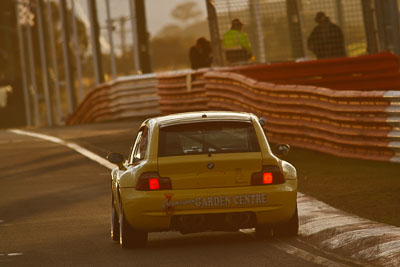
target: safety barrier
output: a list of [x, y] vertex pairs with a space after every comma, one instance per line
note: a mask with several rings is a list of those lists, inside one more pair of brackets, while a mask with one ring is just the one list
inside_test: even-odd
[[205, 80], [203, 76], [207, 69], [201, 69], [203, 70], [196, 71], [188, 70], [184, 71], [161, 74], [157, 76], [159, 82], [158, 85], [158, 93], [160, 97], [159, 103], [159, 107], [163, 114], [191, 111], [206, 110], [207, 108], [207, 100], [205, 92]]
[[266, 133], [269, 140], [274, 143], [288, 143], [294, 146], [345, 157], [373, 160], [400, 162], [400, 138], [399, 117], [395, 116], [400, 114], [400, 91], [340, 91], [310, 86], [288, 85], [279, 85], [263, 82], [259, 82], [236, 73], [209, 72], [204, 75], [206, 82], [206, 95], [208, 99], [208, 110], [226, 110], [251, 112], [267, 118]]
[[[186, 111], [207, 110], [226, 110], [252, 112], [259, 116], [267, 117], [266, 134], [272, 143], [288, 143], [294, 146], [345, 157], [373, 160], [400, 162], [400, 84], [400, 80], [397, 57], [390, 53], [383, 53], [378, 55], [355, 58], [292, 63], [292, 67], [282, 69], [290, 63], [277, 64], [276, 71], [274, 65], [263, 67], [273, 69], [275, 78], [292, 75], [300, 79], [306, 80], [306, 74], [313, 78], [317, 69], [319, 75], [324, 74], [324, 78], [314, 79], [326, 82], [333, 79], [349, 80], [361, 77], [376, 77], [381, 74], [392, 75], [393, 79], [386, 88], [383, 82], [374, 81], [376, 90], [360, 90], [361, 86], [355, 86], [357, 90], [332, 89], [307, 85], [281, 85], [253, 79], [247, 75], [257, 77], [265, 80], [272, 77], [260, 76], [260, 72], [252, 72], [261, 66], [226, 68], [210, 70], [191, 71], [166, 73], [157, 77], [159, 81], [160, 109], [164, 114]], [[336, 61], [336, 67], [330, 67], [328, 61]], [[189, 83], [190, 77], [195, 77], [191, 87]], [[303, 69], [297, 66], [313, 66]], [[296, 73], [292, 70], [297, 68], [301, 73]], [[373, 68], [380, 73], [374, 73]], [[319, 62], [321, 67], [317, 68]], [[238, 74], [242, 72], [246, 75]]]
[[157, 80], [155, 74], [148, 74], [150, 75], [131, 76], [119, 78], [108, 83], [102, 84], [90, 91], [83, 101], [78, 107], [76, 111], [68, 118], [66, 124], [68, 125], [109, 120], [115, 120], [133, 117], [155, 116], [161, 114], [158, 105], [159, 97], [157, 93]]
[[[113, 82], [101, 85], [90, 92], [78, 109], [68, 120], [68, 124], [110, 120], [139, 116], [152, 116], [180, 112], [204, 110], [226, 110], [251, 112], [267, 118], [266, 133], [272, 143], [288, 143], [296, 147], [300, 147], [344, 157], [384, 161], [400, 162], [400, 86], [395, 85], [398, 79], [398, 63], [393, 61], [393, 55], [388, 53], [368, 57], [372, 60], [368, 63], [367, 56], [354, 59], [347, 59], [348, 65], [342, 59], [334, 60], [342, 63], [341, 69], [336, 69], [342, 76], [335, 74], [335, 68], [329, 69], [329, 63], [319, 71], [326, 76], [318, 80], [329, 81], [328, 77], [336, 77], [340, 76], [342, 80], [349, 74], [348, 78], [357, 77], [352, 60], [364, 62], [359, 70], [363, 77], [380, 76], [364, 65], [372, 64], [383, 74], [391, 74], [393, 78], [390, 86], [374, 85], [377, 90], [358, 90], [331, 89], [309, 85], [285, 85], [255, 80], [238, 72], [246, 72], [244, 68], [201, 69], [197, 71], [189, 70], [152, 75], [148, 75], [120, 78]], [[250, 67], [246, 75], [257, 77], [261, 73], [252, 71], [260, 66]], [[319, 61], [305, 62], [315, 68]], [[274, 75], [286, 75], [282, 69]], [[327, 61], [321, 61], [321, 66], [325, 65]], [[312, 71], [304, 69], [303, 74]], [[293, 63], [296, 69], [299, 63]], [[298, 79], [306, 79], [300, 75]], [[292, 72], [294, 77], [298, 74]]]
[[238, 73], [258, 81], [263, 81], [281, 84], [310, 85], [328, 88], [338, 90], [360, 90], [364, 91], [377, 90], [398, 90], [400, 87], [400, 75], [399, 70], [398, 57], [390, 52], [385, 52], [374, 55], [370, 55], [348, 58], [335, 58], [329, 59], [308, 61], [258, 65], [252, 66], [230, 68], [228, 71]]

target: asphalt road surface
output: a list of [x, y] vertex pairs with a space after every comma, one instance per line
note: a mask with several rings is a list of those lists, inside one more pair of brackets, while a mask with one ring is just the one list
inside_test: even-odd
[[[125, 250], [111, 240], [109, 232], [110, 194], [110, 170], [64, 146], [32, 137], [19, 135], [2, 130], [0, 136], [0, 266], [322, 266], [352, 266], [357, 265], [337, 255], [328, 254], [296, 238], [278, 240], [274, 238], [258, 239], [251, 230], [231, 233], [214, 232], [186, 235], [174, 232], [150, 233], [147, 247], [139, 250]], [[127, 155], [140, 122], [116, 122], [108, 123], [48, 129], [33, 130], [74, 142], [103, 157], [110, 151], [119, 152]]]

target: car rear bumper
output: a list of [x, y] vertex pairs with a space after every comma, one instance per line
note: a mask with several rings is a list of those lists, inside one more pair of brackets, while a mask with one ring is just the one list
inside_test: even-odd
[[288, 221], [293, 215], [295, 211], [297, 203], [297, 180], [287, 180], [284, 184], [278, 185], [219, 188], [195, 189], [186, 190], [146, 191], [138, 191], [133, 188], [121, 188], [121, 200], [123, 204], [126, 217], [128, 221], [134, 228], [147, 231], [159, 231], [172, 230], [173, 226], [171, 223], [173, 217], [189, 215], [204, 215], [219, 214], [249, 213], [254, 216], [255, 224], [275, 224], [281, 222]]

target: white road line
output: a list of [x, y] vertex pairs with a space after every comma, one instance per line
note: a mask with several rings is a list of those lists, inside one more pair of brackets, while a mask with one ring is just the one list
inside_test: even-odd
[[16, 134], [29, 136], [42, 139], [45, 140], [65, 146], [66, 146], [72, 149], [86, 157], [94, 161], [107, 168], [111, 169], [111, 170], [115, 168], [116, 166], [105, 159], [90, 151], [76, 144], [71, 142], [67, 142], [59, 138], [47, 135], [31, 132], [26, 131], [22, 130], [12, 129], [8, 131], [15, 133]]
[[21, 256], [24, 254], [22, 253], [9, 253], [6, 255], [12, 257], [17, 256]]
[[[66, 146], [91, 159], [97, 162], [106, 167], [111, 169], [115, 168], [115, 166], [92, 152], [76, 144], [71, 142], [67, 142], [61, 139], [54, 137], [46, 135], [40, 134], [19, 130], [9, 130], [12, 132], [17, 134], [29, 136], [39, 138], [55, 143]], [[284, 252], [295, 256], [304, 260], [325, 266], [344, 266], [346, 265], [339, 264], [328, 259], [315, 255], [282, 242], [279, 242], [279, 244], [271, 244], [276, 248]], [[22, 253], [11, 253], [7, 256], [15, 256], [22, 255]], [[245, 230], [244, 233], [249, 234]]]
[[[400, 266], [400, 234], [400, 227], [388, 226], [340, 211], [324, 203], [306, 195], [298, 193], [298, 200], [300, 227], [299, 233], [301, 237], [306, 238], [311, 236], [318, 237], [320, 241], [315, 241], [322, 247], [333, 249], [338, 248], [348, 249], [354, 252], [351, 255], [354, 259], [368, 261], [371, 259], [384, 263], [383, 266]], [[16, 134], [29, 136], [38, 138], [66, 146], [109, 169], [114, 169], [115, 165], [112, 164], [105, 159], [82, 147], [74, 143], [65, 141], [56, 137], [20, 130], [8, 130]], [[317, 263], [326, 266], [339, 266], [338, 263], [329, 260], [306, 252], [285, 243], [282, 245], [276, 245], [282, 250], [307, 260], [311, 259]], [[343, 233], [334, 233], [337, 227], [366, 224], [368, 228], [355, 230], [350, 229]], [[375, 237], [377, 242], [374, 246], [362, 249], [362, 238]], [[359, 251], [353, 251], [352, 244], [359, 242]], [[320, 234], [325, 230], [333, 230], [332, 233]], [[381, 238], [382, 234], [392, 237], [388, 239]]]

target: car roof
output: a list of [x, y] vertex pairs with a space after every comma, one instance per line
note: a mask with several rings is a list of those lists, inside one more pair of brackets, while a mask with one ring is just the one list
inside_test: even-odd
[[163, 116], [156, 117], [150, 120], [160, 126], [163, 126], [181, 124], [193, 122], [210, 121], [251, 121], [251, 117], [255, 115], [248, 113], [242, 112], [220, 111], [199, 111], [195, 112], [177, 113]]

